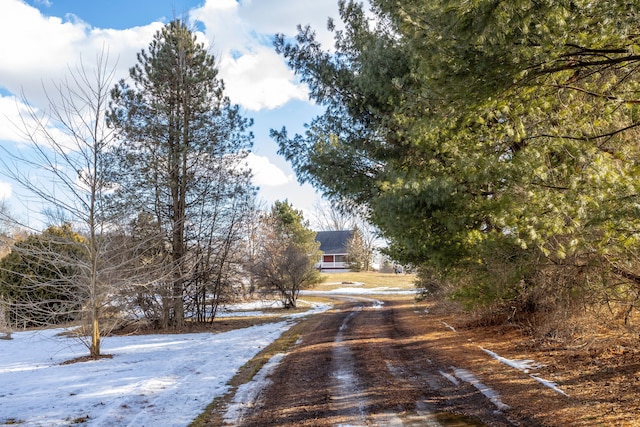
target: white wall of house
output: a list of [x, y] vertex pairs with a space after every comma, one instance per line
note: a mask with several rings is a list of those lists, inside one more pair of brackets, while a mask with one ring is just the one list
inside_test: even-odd
[[346, 261], [346, 254], [323, 254], [321, 259], [317, 266], [318, 269], [323, 272], [345, 272], [350, 271], [348, 265]]

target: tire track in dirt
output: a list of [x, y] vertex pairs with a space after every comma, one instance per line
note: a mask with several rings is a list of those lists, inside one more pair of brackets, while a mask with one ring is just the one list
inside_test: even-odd
[[[377, 310], [365, 310], [354, 324], [354, 332], [361, 340], [358, 358], [363, 363], [359, 364], [359, 377], [369, 379], [368, 390], [379, 390], [367, 425], [430, 426], [480, 426], [487, 425], [502, 427], [518, 425], [512, 422], [485, 397], [469, 384], [462, 383], [452, 384], [441, 372], [451, 366], [451, 360], [442, 360], [437, 353], [419, 334], [421, 326], [416, 324], [411, 306], [399, 301], [386, 301], [385, 306]], [[469, 414], [471, 418], [457, 414]]]
[[[284, 358], [270, 376], [270, 385], [261, 394], [262, 398], [239, 425], [246, 426], [452, 426], [462, 427], [489, 425], [499, 427], [519, 425], [510, 420], [470, 384], [462, 383], [454, 384], [440, 373], [451, 369], [451, 360], [440, 360], [442, 352], [434, 349], [421, 336], [423, 325], [414, 324], [417, 319], [409, 299], [385, 299], [384, 304], [377, 300], [363, 297], [339, 296], [334, 309], [306, 320], [305, 331], [298, 343]], [[456, 414], [467, 414], [474, 418], [464, 417]]]
[[355, 371], [356, 368], [353, 353], [348, 342], [345, 342], [344, 336], [349, 326], [350, 321], [362, 311], [363, 305], [359, 304], [352, 308], [348, 315], [345, 317], [336, 335], [332, 352], [331, 374], [335, 383], [331, 390], [331, 396], [332, 404], [336, 412], [351, 420], [348, 424], [353, 425], [366, 422], [366, 412], [368, 404], [365, 395], [365, 391], [359, 381]]

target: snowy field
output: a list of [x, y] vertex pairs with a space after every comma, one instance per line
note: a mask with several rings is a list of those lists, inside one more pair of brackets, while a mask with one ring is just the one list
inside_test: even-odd
[[[215, 397], [223, 395], [228, 389], [227, 383], [245, 363], [292, 326], [296, 316], [290, 316], [278, 322], [217, 334], [211, 333], [109, 337], [102, 339], [102, 353], [114, 355], [112, 359], [62, 365], [64, 361], [88, 354], [88, 350], [76, 339], [59, 336], [61, 329], [13, 333], [13, 340], [0, 340], [0, 425], [41, 426], [66, 426], [70, 425], [97, 426], [186, 426], [201, 413]], [[311, 311], [324, 311], [330, 306], [315, 306]]]
[[[287, 316], [273, 323], [217, 334], [211, 333], [109, 337], [102, 339], [102, 353], [114, 355], [109, 359], [62, 365], [66, 361], [88, 354], [88, 350], [76, 339], [61, 336], [62, 329], [13, 333], [13, 340], [0, 340], [0, 425], [41, 426], [151, 426], [188, 426], [206, 407], [212, 400], [228, 391], [227, 383], [244, 364], [293, 325], [296, 319], [311, 313], [329, 309], [330, 305], [312, 304], [309, 311]], [[306, 295], [339, 294], [355, 295], [401, 293], [408, 292], [390, 288], [363, 289], [356, 286], [324, 291], [309, 291], [301, 293]], [[273, 308], [274, 302], [256, 302], [232, 307], [219, 313], [220, 317], [239, 315], [263, 315], [264, 308]]]

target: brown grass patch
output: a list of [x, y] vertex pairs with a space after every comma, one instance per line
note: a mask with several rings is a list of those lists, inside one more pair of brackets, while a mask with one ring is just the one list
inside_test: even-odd
[[394, 274], [375, 272], [341, 272], [337, 273], [323, 274], [324, 282], [316, 287], [317, 290], [327, 290], [351, 285], [358, 282], [363, 288], [387, 287], [405, 289], [415, 289], [416, 275], [412, 274]]

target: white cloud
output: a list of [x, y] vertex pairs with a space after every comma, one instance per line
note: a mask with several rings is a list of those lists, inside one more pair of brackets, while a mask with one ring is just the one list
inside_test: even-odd
[[259, 47], [253, 52], [245, 54], [236, 59], [227, 54], [220, 63], [221, 74], [224, 74], [224, 78], [227, 94], [233, 102], [237, 103], [250, 110], [258, 111], [263, 108], [272, 109], [282, 106], [292, 99], [308, 100], [308, 92], [305, 86], [294, 83], [294, 76], [275, 52], [264, 47]]
[[160, 28], [163, 23], [154, 23], [141, 27], [136, 27], [125, 30], [94, 29], [88, 24], [77, 19], [66, 19], [44, 16], [38, 10], [19, 0], [2, 0], [0, 19], [0, 39], [5, 40], [0, 45], [0, 86], [14, 94], [24, 93], [29, 101], [41, 107], [47, 106], [42, 87], [50, 88], [52, 82], [56, 82], [68, 75], [70, 69], [75, 69], [81, 58], [86, 66], [91, 67], [95, 58], [103, 48], [110, 52], [110, 60], [117, 63], [116, 76], [127, 77], [129, 68], [136, 62], [136, 53], [147, 46], [156, 30]]
[[[46, 110], [42, 110], [35, 106], [30, 107], [14, 96], [0, 96], [0, 144], [8, 142], [18, 143], [18, 147], [24, 148], [28, 146], [34, 149], [33, 143], [41, 147], [46, 146], [58, 152], [70, 152], [78, 149], [78, 143], [68, 131], [55, 127], [56, 123], [47, 116]], [[37, 149], [32, 151], [35, 157], [32, 161], [39, 157]]]
[[274, 187], [288, 184], [294, 181], [294, 175], [287, 175], [277, 166], [270, 161], [267, 157], [256, 155], [250, 152], [246, 160], [249, 167], [253, 173], [253, 184], [262, 187]]
[[305, 85], [300, 84], [281, 56], [276, 53], [272, 44], [273, 37], [277, 32], [293, 36], [296, 32], [296, 24], [310, 24], [317, 30], [323, 45], [331, 46], [331, 36], [325, 29], [328, 16], [337, 17], [337, 0], [308, 0], [293, 2], [286, 0], [244, 0], [239, 3], [234, 0], [207, 0], [204, 5], [191, 11], [190, 16], [192, 20], [200, 22], [206, 27], [205, 33], [214, 54], [218, 59], [220, 74], [226, 85], [227, 93], [232, 101], [250, 110], [273, 109], [281, 106], [293, 99], [308, 100], [308, 91]]
[[21, 125], [21, 114], [24, 115], [28, 114], [28, 109], [26, 105], [20, 101], [14, 96], [4, 96], [0, 95], [0, 141], [24, 142], [24, 138], [20, 134], [19, 129]]
[[[115, 80], [128, 76], [128, 70], [136, 61], [136, 53], [147, 47], [154, 34], [163, 24], [159, 22], [124, 30], [96, 29], [77, 19], [67, 20], [42, 15], [38, 10], [19, 0], [1, 0], [0, 13], [0, 39], [5, 40], [0, 46], [0, 87], [12, 95], [0, 96], [0, 143], [11, 142], [25, 142], [24, 128], [35, 130], [39, 127], [23, 101], [23, 95], [36, 114], [46, 114], [50, 107], [50, 102], [57, 103], [58, 92], [55, 87], [73, 72], [77, 73], [81, 61], [89, 77], [93, 76], [97, 56], [105, 49], [109, 56], [109, 67], [115, 67]], [[72, 137], [53, 127], [54, 123], [45, 121], [48, 134], [66, 150], [74, 147]], [[41, 143], [47, 143], [40, 133], [33, 136]]]
[[3, 12], [0, 16], [0, 30], [4, 41], [0, 46], [0, 55], [3, 59], [0, 69], [4, 72], [10, 70], [31, 73], [37, 73], [36, 65], [47, 67], [51, 64], [66, 64], [71, 57], [74, 45], [83, 38], [87, 28], [86, 24], [80, 23], [64, 22], [58, 17], [43, 17], [38, 10], [20, 1], [14, 0], [5, 1], [3, 5]]
[[326, 49], [333, 46], [333, 38], [330, 32], [326, 29], [328, 18], [333, 18], [335, 23], [339, 23], [337, 0], [298, 0], [294, 2], [289, 0], [240, 0], [239, 16], [245, 21], [258, 33], [272, 36], [276, 33], [281, 33], [291, 37], [297, 34], [296, 25], [310, 25], [316, 32], [318, 39]]
[[[225, 80], [227, 92], [233, 102], [253, 111], [277, 108], [292, 99], [307, 100], [307, 88], [299, 83], [281, 56], [275, 53], [272, 43], [274, 33], [295, 34], [297, 24], [311, 24], [318, 32], [318, 37], [326, 47], [332, 46], [330, 35], [325, 29], [328, 16], [337, 17], [337, 0], [305, 0], [293, 2], [285, 0], [208, 0], [201, 6], [190, 11], [190, 19], [204, 24], [206, 43], [218, 60], [221, 77]], [[24, 93], [31, 103], [43, 108], [46, 102], [42, 86], [49, 87], [69, 74], [69, 68], [73, 69], [82, 57], [84, 64], [90, 66], [96, 56], [103, 48], [108, 49], [112, 61], [118, 61], [116, 75], [120, 78], [128, 77], [128, 70], [136, 61], [136, 54], [147, 47], [153, 35], [164, 23], [158, 22], [122, 30], [92, 28], [90, 24], [70, 15], [65, 18], [45, 16], [39, 10], [20, 0], [2, 0], [0, 19], [0, 49], [0, 87], [14, 94]]]
[[0, 200], [5, 200], [11, 197], [12, 193], [12, 188], [11, 184], [4, 182], [0, 181]]

